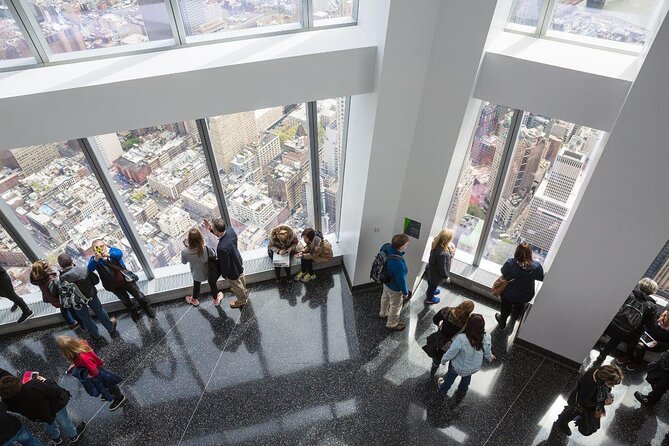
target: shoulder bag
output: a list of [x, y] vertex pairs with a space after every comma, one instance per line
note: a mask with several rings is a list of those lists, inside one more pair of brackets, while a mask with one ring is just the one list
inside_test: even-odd
[[125, 282], [137, 282], [140, 278], [133, 272], [121, 267], [121, 266], [117, 265], [110, 260], [108, 260], [107, 263], [109, 266], [117, 271], [122, 275]]
[[515, 279], [512, 279], [508, 280], [503, 277], [505, 276], [499, 276], [495, 281], [492, 287], [491, 292], [494, 296], [500, 297], [501, 295], [505, 290], [508, 284], [514, 280]]

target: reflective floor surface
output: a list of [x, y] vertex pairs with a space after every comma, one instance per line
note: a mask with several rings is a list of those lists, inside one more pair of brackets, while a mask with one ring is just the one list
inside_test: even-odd
[[[438, 307], [423, 307], [424, 283], [401, 315], [408, 325], [404, 332], [389, 332], [378, 315], [379, 290], [350, 293], [341, 268], [319, 271], [317, 279], [307, 284], [278, 285], [271, 281], [250, 287], [252, 304], [240, 311], [229, 309], [230, 294], [218, 308], [206, 297], [198, 308], [179, 302], [158, 306], [156, 320], [142, 319], [136, 324], [125, 313], [118, 314], [121, 336], [95, 348], [110, 369], [126, 378], [122, 386], [129, 403], [113, 413], [99, 399], [88, 396], [74, 378], [64, 375], [67, 365], [55, 350], [55, 336], [72, 333], [63, 326], [0, 338], [0, 366], [14, 373], [32, 369], [56, 380], [73, 394], [68, 408], [75, 419], [90, 422], [81, 445], [428, 445], [669, 445], [669, 396], [655, 412], [641, 410], [632, 393], [645, 387], [645, 371], [626, 372], [624, 384], [615, 389], [616, 400], [598, 433], [586, 438], [575, 432], [569, 439], [549, 436], [550, 428], [579, 374], [549, 359], [512, 344], [514, 332], [494, 330], [497, 304], [454, 286], [441, 289], [442, 304], [451, 305], [471, 297], [493, 336], [493, 351], [499, 358], [474, 376], [466, 399], [441, 398], [429, 376], [430, 360], [421, 349], [425, 338], [434, 330], [431, 319]], [[45, 439], [42, 427], [28, 423], [33, 433]]]

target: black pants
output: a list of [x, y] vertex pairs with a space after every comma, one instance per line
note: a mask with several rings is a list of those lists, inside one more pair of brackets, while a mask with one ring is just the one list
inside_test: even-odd
[[[275, 267], [274, 270], [277, 281], [281, 276], [281, 271], [282, 267]], [[283, 267], [286, 273], [286, 277], [290, 277], [291, 273], [291, 267], [289, 266], [287, 267]], [[295, 254], [292, 250], [289, 254], [289, 263], [292, 265], [293, 258]], [[270, 250], [268, 250], [271, 259], [272, 258], [273, 259], [274, 252]]]
[[313, 264], [313, 260], [309, 259], [302, 258], [301, 261], [301, 272], [304, 273], [313, 274], [314, 272]]
[[578, 416], [582, 414], [582, 410], [575, 404], [567, 405], [559, 416], [556, 422], [560, 425], [569, 425], [567, 424]]
[[628, 335], [619, 331], [613, 326], [609, 325], [604, 333], [610, 337], [609, 341], [605, 345], [601, 353], [604, 358], [616, 349], [620, 342], [625, 342], [627, 347], [627, 356], [634, 356], [634, 350], [639, 339], [640, 335], [636, 334]]
[[[193, 288], [192, 299], [198, 299], [200, 295], [201, 287], [201, 282], [194, 280], [193, 284]], [[217, 280], [213, 278], [208, 279], [208, 283], [210, 287], [210, 291], [214, 299], [218, 293], [217, 286]]]
[[[128, 310], [135, 311], [138, 306], [137, 301], [145, 310], [151, 308], [151, 304], [148, 298], [141, 292], [139, 288], [135, 282], [129, 282], [124, 288], [117, 290], [113, 292], [119, 299]], [[130, 296], [131, 295], [135, 298], [137, 302], [131, 301]]]
[[652, 391], [648, 395], [648, 400], [652, 405], [658, 402], [662, 397], [669, 389], [669, 382], [664, 383], [657, 385], [651, 385]]
[[7, 298], [15, 304], [20, 308], [22, 312], [26, 312], [30, 311], [26, 303], [21, 297], [17, 295], [12, 285], [10, 276], [6, 272], [2, 272], [0, 275], [0, 295]]
[[509, 316], [513, 310], [516, 319], [520, 319], [524, 313], [526, 303], [522, 302], [512, 302], [502, 298], [501, 301], [501, 320], [505, 325]]
[[426, 292], [426, 298], [429, 299], [433, 299], [437, 288], [442, 281], [434, 282], [428, 279], [428, 284]]

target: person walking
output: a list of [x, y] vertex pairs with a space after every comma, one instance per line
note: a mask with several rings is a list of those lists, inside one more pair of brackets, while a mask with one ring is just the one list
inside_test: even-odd
[[635, 348], [645, 328], [655, 324], [657, 317], [657, 308], [651, 295], [657, 292], [658, 286], [655, 281], [649, 278], [642, 278], [616, 314], [604, 333], [609, 336], [609, 340], [604, 346], [597, 360], [602, 363], [608, 355], [614, 351], [621, 342], [625, 342], [627, 347], [627, 354], [615, 361], [621, 365], [630, 365], [631, 371], [635, 369], [639, 362], [633, 363]]
[[651, 386], [652, 390], [649, 394], [645, 395], [638, 391], [634, 393], [635, 398], [643, 405], [641, 406], [650, 407], [655, 406], [661, 399], [664, 394], [669, 390], [669, 351], [664, 353], [655, 361], [650, 363], [647, 368], [647, 373], [646, 380]]
[[66, 358], [71, 365], [68, 369], [68, 373], [72, 374], [80, 380], [89, 394], [93, 396], [102, 396], [103, 400], [111, 402], [109, 410], [114, 411], [126, 402], [126, 397], [123, 395], [118, 386], [123, 379], [108, 370], [104, 367], [104, 363], [96, 354], [87, 342], [83, 340], [67, 336], [60, 336], [55, 339], [60, 353]]
[[532, 258], [532, 248], [528, 243], [524, 242], [518, 245], [514, 253], [514, 257], [507, 260], [503, 265], [500, 272], [507, 283], [506, 287], [500, 296], [501, 300], [501, 313], [495, 314], [495, 318], [498, 323], [498, 328], [503, 329], [506, 327], [507, 321], [513, 310], [515, 320], [520, 320], [524, 313], [526, 304], [530, 302], [535, 294], [535, 280], [543, 281], [544, 277], [543, 266]]
[[70, 444], [76, 443], [81, 437], [86, 429], [86, 422], [81, 422], [75, 427], [66, 409], [71, 397], [69, 392], [54, 382], [43, 377], [39, 376], [23, 384], [19, 378], [11, 375], [7, 375], [0, 378], [0, 397], [9, 411], [17, 413], [32, 421], [44, 423], [48, 434], [51, 439], [49, 445], [63, 445], [63, 436], [70, 438]]
[[22, 313], [17, 322], [19, 324], [23, 323], [34, 314], [29, 308], [24, 300], [16, 293], [12, 284], [12, 281], [4, 267], [0, 265], [0, 297], [5, 297], [14, 303], [9, 311], [13, 312], [20, 308]]
[[[138, 320], [139, 316], [137, 309], [140, 305], [150, 318], [155, 318], [156, 314], [149, 300], [140, 290], [136, 282], [136, 274], [129, 272], [123, 260], [123, 253], [120, 249], [113, 247], [109, 247], [104, 240], [98, 239], [93, 241], [92, 246], [94, 252], [94, 256], [90, 257], [88, 264], [88, 270], [98, 272], [104, 288], [116, 295], [126, 308], [131, 311], [131, 315], [134, 321]], [[130, 295], [134, 297], [137, 302], [131, 301]]]
[[449, 348], [442, 357], [442, 363], [450, 362], [445, 377], [438, 379], [438, 388], [441, 395], [445, 396], [457, 377], [461, 377], [457, 392], [458, 397], [462, 398], [466, 395], [473, 375], [481, 368], [484, 356], [490, 363], [497, 358], [491, 353], [491, 336], [485, 332], [485, 322], [481, 314], [471, 314], [468, 320], [463, 333], [457, 335]]
[[32, 435], [19, 419], [7, 413], [7, 406], [4, 402], [0, 402], [0, 446], [13, 446], [18, 443], [23, 446], [43, 446], [43, 444]]
[[[297, 252], [298, 243], [298, 239], [295, 233], [291, 227], [287, 225], [279, 225], [271, 231], [269, 240], [268, 253], [269, 257], [273, 260], [275, 255], [288, 255], [289, 257], [288, 266], [283, 267], [286, 273], [286, 277], [290, 279], [291, 273], [291, 265], [294, 257]], [[275, 266], [274, 268], [276, 279], [279, 282], [281, 278], [281, 266]]]
[[569, 396], [567, 405], [554, 424], [554, 428], [567, 435], [571, 435], [571, 430], [569, 426], [569, 422], [580, 417], [578, 423], [584, 423], [589, 426], [578, 428], [582, 431], [586, 431], [588, 435], [599, 427], [598, 422], [601, 417], [605, 416], [605, 406], [611, 402], [610, 394], [613, 387], [621, 383], [623, 375], [621, 369], [614, 365], [605, 365], [600, 367], [592, 367], [580, 378], [576, 387]]
[[465, 300], [455, 307], [445, 307], [439, 310], [433, 317], [433, 323], [438, 327], [436, 332], [428, 338], [428, 344], [433, 344], [431, 349], [434, 353], [430, 376], [434, 376], [441, 364], [442, 358], [450, 346], [454, 337], [463, 331], [471, 314], [474, 309], [474, 302], [470, 300]]
[[218, 291], [217, 286], [217, 282], [218, 276], [217, 271], [212, 271], [211, 261], [216, 262], [216, 255], [214, 251], [205, 244], [205, 240], [200, 230], [196, 228], [192, 228], [188, 233], [187, 239], [183, 241], [185, 249], [181, 251], [181, 260], [182, 264], [189, 264], [191, 273], [193, 278], [193, 291], [191, 296], [186, 296], [185, 301], [197, 307], [200, 303], [199, 299], [200, 295], [201, 283], [207, 280], [209, 285], [211, 294], [214, 299], [214, 305], [218, 307], [223, 298], [223, 293]]
[[89, 270], [83, 266], [75, 265], [71, 256], [66, 253], [61, 253], [57, 259], [61, 268], [60, 281], [72, 283], [90, 300], [79, 309], [72, 309], [79, 318], [85, 330], [89, 333], [97, 340], [102, 339], [97, 325], [90, 316], [89, 308], [93, 311], [97, 319], [113, 338], [119, 335], [116, 330], [117, 322], [116, 318], [111, 318], [103, 307], [98, 297], [96, 286], [100, 281], [96, 273]]
[[428, 284], [424, 303], [428, 305], [440, 303], [440, 299], [436, 296], [439, 292], [438, 286], [442, 283], [450, 283], [450, 275], [451, 261], [455, 248], [451, 243], [453, 236], [453, 231], [449, 229], [443, 228], [433, 240], [428, 263], [427, 274]]
[[306, 228], [302, 233], [302, 238], [305, 243], [305, 247], [302, 251], [297, 253], [296, 256], [301, 259], [301, 270], [295, 277], [296, 281], [308, 282], [316, 278], [314, 271], [314, 262], [327, 262], [333, 258], [333, 252], [332, 247], [328, 241], [324, 239], [322, 233], [311, 228]]
[[242, 307], [248, 303], [248, 296], [242, 258], [238, 248], [238, 244], [237, 235], [233, 228], [228, 228], [225, 222], [222, 218], [216, 218], [210, 223], [206, 218], [203, 222], [205, 228], [215, 235], [219, 239], [216, 251], [219, 269], [218, 273], [225, 279], [229, 281], [231, 291], [236, 295], [236, 300], [230, 303], [230, 308], [238, 308]]
[[409, 237], [404, 234], [397, 234], [392, 237], [391, 243], [387, 243], [382, 246], [381, 250], [386, 256], [386, 262], [384, 266], [388, 277], [390, 279], [387, 283], [383, 283], [383, 292], [381, 297], [380, 312], [380, 318], [387, 318], [386, 327], [391, 330], [400, 331], [405, 328], [405, 324], [400, 321], [400, 314], [404, 300], [408, 298], [409, 294], [407, 286], [406, 277], [408, 273], [408, 268], [403, 257], [409, 243]]
[[78, 316], [69, 308], [64, 308], [61, 303], [59, 295], [59, 289], [57, 283], [58, 279], [58, 275], [53, 269], [51, 264], [46, 260], [38, 260], [32, 264], [30, 279], [30, 283], [40, 288], [43, 302], [50, 304], [59, 310], [63, 318], [71, 329], [75, 329], [79, 327]]

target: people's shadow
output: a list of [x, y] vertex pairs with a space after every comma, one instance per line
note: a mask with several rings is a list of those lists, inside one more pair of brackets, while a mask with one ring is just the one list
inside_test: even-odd
[[654, 438], [657, 430], [658, 424], [657, 417], [653, 414], [642, 408], [637, 408], [620, 405], [615, 411], [611, 422], [607, 429], [607, 437], [614, 439], [623, 444], [650, 444]]
[[253, 305], [250, 301], [242, 310], [239, 321], [237, 325], [237, 329], [228, 343], [225, 347], [225, 351], [230, 352], [235, 352], [243, 344], [249, 353], [253, 354], [257, 352], [261, 345], [261, 335], [257, 318], [254, 311]]
[[235, 328], [236, 324], [234, 319], [227, 315], [221, 306], [215, 306], [218, 315], [213, 315], [208, 311], [201, 307], [198, 307], [199, 313], [210, 323], [213, 334], [213, 343], [219, 350], [224, 351], [226, 343]]
[[455, 409], [460, 401], [454, 398], [442, 397], [439, 392], [435, 381], [431, 379], [426, 380], [422, 378], [418, 380], [415, 389], [415, 394], [419, 399], [426, 410], [426, 416], [428, 424], [435, 428], [445, 428], [453, 424], [456, 414]]
[[327, 271], [325, 272], [319, 272], [318, 279], [303, 283], [305, 289], [305, 293], [300, 301], [304, 302], [308, 302], [310, 308], [316, 308], [320, 306], [326, 305], [329, 297], [330, 291], [336, 285], [332, 273]]
[[289, 305], [293, 307], [297, 305], [297, 298], [300, 291], [299, 287], [289, 279], [285, 284], [281, 284], [277, 289], [280, 299], [288, 301]]

